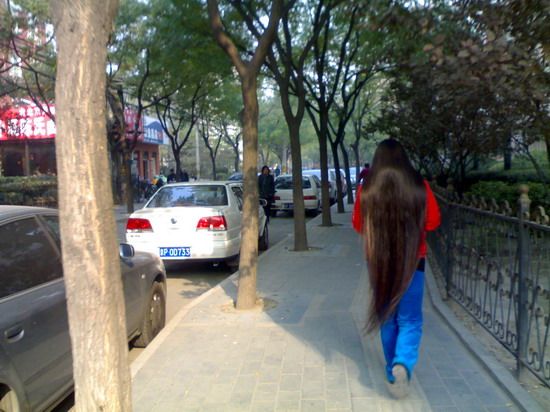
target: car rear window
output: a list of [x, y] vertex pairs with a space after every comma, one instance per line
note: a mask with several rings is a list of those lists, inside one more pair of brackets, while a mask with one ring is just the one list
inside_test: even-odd
[[[292, 189], [293, 187], [292, 182], [292, 178], [291, 176], [285, 177], [280, 177], [276, 179], [275, 184], [275, 189], [279, 189], [281, 190], [288, 189]], [[302, 187], [303, 189], [307, 189], [311, 188], [311, 183], [309, 179], [307, 178], [302, 178]]]
[[160, 189], [146, 206], [146, 208], [181, 207], [200, 207], [223, 206], [228, 205], [228, 201], [226, 187], [222, 185], [191, 185], [187, 186], [168, 186]]

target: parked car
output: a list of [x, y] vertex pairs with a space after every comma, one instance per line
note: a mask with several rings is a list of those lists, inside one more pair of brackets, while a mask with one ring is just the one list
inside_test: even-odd
[[[329, 189], [329, 197], [331, 205], [335, 203], [337, 198], [337, 194], [336, 177], [334, 169], [329, 169], [328, 177]], [[306, 169], [308, 170], [303, 170], [302, 174], [305, 176], [313, 175], [317, 177], [321, 182], [321, 173], [320, 169]]]
[[353, 189], [355, 189], [356, 183], [356, 168], [354, 167], [352, 167], [348, 169], [348, 172], [350, 177], [350, 181], [352, 185]]
[[[66, 397], [72, 390], [73, 384], [71, 347], [61, 258], [58, 213], [53, 209], [19, 206], [0, 206], [0, 411], [38, 411], [49, 410]], [[158, 257], [145, 253], [134, 252], [133, 247], [127, 244], [120, 244], [120, 265], [122, 273], [126, 313], [128, 341], [137, 338], [136, 344], [146, 346], [164, 326], [166, 309], [166, 276], [163, 263]]]
[[[342, 191], [343, 195], [345, 196], [347, 191], [347, 186], [346, 177], [345, 173], [343, 169], [340, 169], [340, 175]], [[334, 168], [333, 169], [329, 169], [330, 173], [330, 174], [334, 173], [334, 179], [336, 182], [336, 172]]]
[[[218, 262], [225, 261], [231, 266], [236, 265], [241, 245], [241, 237], [243, 194], [242, 183], [234, 182], [200, 182], [177, 183], [165, 186], [158, 190], [142, 209], [135, 211], [128, 219], [126, 227], [126, 241], [138, 250], [148, 251], [167, 261], [180, 261], [197, 260]], [[259, 230], [258, 239], [260, 251], [268, 248], [268, 223], [263, 208], [259, 205]]]
[[229, 176], [228, 179], [230, 181], [243, 181], [244, 177], [242, 172], [235, 172]]
[[[272, 214], [276, 214], [277, 211], [286, 211], [293, 212], [294, 206], [292, 175], [287, 174], [285, 175], [281, 175], [275, 179], [275, 191], [274, 202], [272, 205]], [[302, 178], [302, 185], [304, 200], [305, 212], [311, 215], [315, 215], [319, 212], [321, 205], [321, 183], [318, 177], [314, 175], [304, 175]]]

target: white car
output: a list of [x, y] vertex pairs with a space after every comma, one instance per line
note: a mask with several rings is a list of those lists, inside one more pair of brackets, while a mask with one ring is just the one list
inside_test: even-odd
[[[292, 175], [287, 174], [285, 175], [281, 175], [275, 179], [275, 191], [274, 202], [271, 207], [273, 215], [278, 211], [293, 211], [294, 207], [293, 192]], [[318, 214], [321, 204], [321, 183], [318, 177], [314, 175], [304, 175], [302, 178], [302, 185], [305, 209], [306, 213], [313, 215]]]
[[[129, 216], [126, 228], [126, 241], [137, 250], [152, 252], [167, 261], [176, 261], [199, 260], [219, 262], [226, 261], [232, 266], [236, 264], [241, 245], [241, 236], [243, 193], [242, 182], [207, 182], [201, 181], [170, 184], [161, 187], [142, 208]], [[263, 208], [259, 205], [259, 250], [268, 249], [268, 223]]]
[[[337, 198], [336, 175], [334, 169], [329, 169], [328, 173], [329, 195], [331, 205], [335, 203]], [[320, 169], [308, 169], [302, 171], [303, 176], [308, 176], [312, 175], [317, 177], [320, 182], [321, 180], [321, 173]]]

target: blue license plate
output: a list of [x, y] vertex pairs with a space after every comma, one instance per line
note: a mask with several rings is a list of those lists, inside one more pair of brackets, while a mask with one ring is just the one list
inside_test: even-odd
[[285, 203], [284, 206], [285, 209], [293, 209], [293, 203]]
[[159, 247], [159, 254], [161, 258], [166, 257], [190, 257], [191, 255], [190, 251], [190, 247]]

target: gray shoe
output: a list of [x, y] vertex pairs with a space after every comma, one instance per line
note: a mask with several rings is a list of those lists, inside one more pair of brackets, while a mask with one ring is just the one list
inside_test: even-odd
[[395, 379], [394, 383], [388, 383], [388, 389], [390, 393], [393, 397], [397, 399], [401, 399], [407, 396], [409, 392], [409, 381], [407, 371], [405, 367], [400, 364], [395, 364], [392, 369], [392, 373]]

